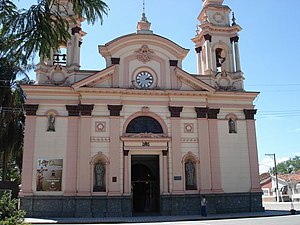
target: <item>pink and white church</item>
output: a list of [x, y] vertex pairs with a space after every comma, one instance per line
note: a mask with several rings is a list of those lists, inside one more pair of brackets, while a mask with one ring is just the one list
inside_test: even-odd
[[[83, 38], [86, 34], [81, 28], [82, 19], [77, 19], [70, 29], [71, 39], [62, 45], [60, 51], [53, 50], [53, 57], [41, 61], [36, 68], [36, 84], [21, 86], [28, 97], [25, 104], [26, 118], [22, 181], [20, 194], [21, 208], [27, 211], [27, 216], [99, 217], [122, 216], [131, 216], [139, 214], [176, 215], [200, 214], [200, 204], [201, 196], [206, 195], [209, 213], [221, 213], [259, 211], [263, 210], [261, 197], [262, 193], [259, 183], [258, 160], [255, 121], [256, 110], [253, 103], [259, 92], [249, 92], [244, 89], [244, 75], [241, 69], [239, 50], [239, 33], [241, 29], [229, 7], [223, 4], [224, 0], [201, 0], [202, 8], [198, 17], [199, 25], [195, 35], [192, 39], [195, 45], [195, 54], [197, 62], [197, 74], [191, 74], [182, 68], [182, 63], [189, 51], [165, 37], [155, 34], [152, 30], [144, 12], [141, 19], [137, 24], [137, 32], [115, 38], [104, 45], [98, 45], [100, 55], [105, 59], [106, 67], [96, 71], [80, 69], [80, 51]], [[67, 14], [72, 15], [72, 5], [65, 0], [60, 0], [67, 10]]]

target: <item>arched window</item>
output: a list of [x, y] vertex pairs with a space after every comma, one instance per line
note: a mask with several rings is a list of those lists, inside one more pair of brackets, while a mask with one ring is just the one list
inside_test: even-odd
[[226, 59], [225, 55], [225, 51], [221, 48], [217, 48], [215, 52], [216, 56], [216, 64], [217, 72], [222, 72], [222, 68], [223, 64], [224, 63]]
[[163, 130], [159, 122], [153, 118], [148, 116], [141, 116], [133, 119], [128, 125], [126, 129], [126, 133], [154, 133], [158, 134], [163, 133]]

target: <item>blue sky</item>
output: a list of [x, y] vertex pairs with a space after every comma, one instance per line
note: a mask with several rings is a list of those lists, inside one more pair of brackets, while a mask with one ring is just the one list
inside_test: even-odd
[[[300, 154], [300, 73], [299, 69], [300, 59], [300, 34], [299, 17], [300, 0], [281, 1], [267, 0], [225, 0], [224, 4], [229, 6], [234, 12], [238, 23], [243, 29], [240, 33], [240, 39], [239, 43], [242, 69], [244, 73], [246, 90], [261, 92], [255, 103], [258, 112], [256, 119], [259, 159], [262, 171], [273, 165], [273, 160], [269, 157], [265, 157], [265, 153], [275, 153], [278, 162]], [[186, 1], [170, 0], [146, 0], [146, 16], [152, 24], [151, 29], [157, 34], [165, 37], [190, 50], [188, 55], [183, 64], [183, 69], [191, 73], [196, 73], [196, 58], [193, 43], [190, 39], [194, 37], [198, 16], [202, 6], [202, 0], [190, 0]], [[98, 52], [98, 45], [102, 45], [117, 37], [136, 31], [136, 24], [140, 20], [142, 11], [142, 0], [132, 0], [126, 1], [106, 0], [110, 10], [108, 16], [104, 16], [103, 26], [98, 23], [93, 26], [83, 23], [83, 30], [88, 33], [84, 38], [81, 50], [81, 68], [99, 70], [105, 68], [105, 63]], [[19, 4], [26, 8], [30, 3], [36, 3], [36, 0], [20, 0]]]

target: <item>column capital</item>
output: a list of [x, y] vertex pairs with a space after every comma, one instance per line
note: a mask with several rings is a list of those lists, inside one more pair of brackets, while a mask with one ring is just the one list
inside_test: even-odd
[[81, 116], [91, 116], [92, 111], [94, 107], [94, 105], [92, 104], [79, 104], [79, 108], [81, 113]]
[[200, 46], [196, 48], [195, 49], [196, 53], [201, 53], [202, 51], [202, 47]]
[[208, 109], [208, 119], [217, 119], [217, 116], [220, 111], [220, 109]]
[[116, 65], [120, 64], [120, 58], [116, 58], [115, 57], [111, 58], [111, 61], [112, 65]]
[[177, 66], [178, 64], [178, 60], [169, 60], [170, 67], [171, 66]]
[[171, 114], [171, 117], [180, 117], [180, 113], [182, 112], [183, 108], [184, 107], [181, 107], [169, 106], [169, 110]]
[[120, 116], [120, 112], [122, 109], [123, 105], [107, 105], [108, 107], [109, 112], [110, 110], [110, 116]]
[[81, 28], [77, 26], [75, 28], [74, 26], [71, 30], [72, 34], [73, 35], [80, 32], [81, 30]]
[[162, 151], [163, 155], [163, 156], [167, 156], [168, 154], [168, 150], [164, 150]]
[[123, 152], [124, 156], [128, 156], [129, 154], [129, 150], [123, 150]]
[[208, 110], [210, 109], [207, 107], [195, 107], [195, 110], [197, 114], [197, 118], [207, 118]]
[[255, 118], [254, 117], [255, 113], [256, 115], [257, 109], [244, 109], [245, 119], [248, 120], [254, 120]]
[[24, 107], [25, 113], [26, 111], [26, 116], [35, 116], [38, 109], [38, 106], [40, 105], [36, 104], [25, 104]]
[[79, 105], [66, 105], [66, 109], [68, 112], [68, 116], [79, 116], [80, 112]]
[[205, 41], [207, 41], [211, 42], [212, 40], [212, 36], [210, 34], [206, 34], [202, 37], [204, 37]]
[[237, 36], [232, 37], [230, 39], [231, 43], [234, 43], [232, 42], [237, 43], [239, 41], [239, 37]]

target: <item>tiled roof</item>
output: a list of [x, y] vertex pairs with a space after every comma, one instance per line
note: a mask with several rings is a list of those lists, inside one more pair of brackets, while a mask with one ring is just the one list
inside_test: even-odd
[[265, 173], [260, 174], [260, 181], [262, 181], [270, 177], [271, 176], [270, 173], [267, 172]]
[[300, 182], [300, 172], [298, 172], [294, 174], [280, 174], [279, 173], [278, 178], [283, 180], [285, 181], [289, 181]]

